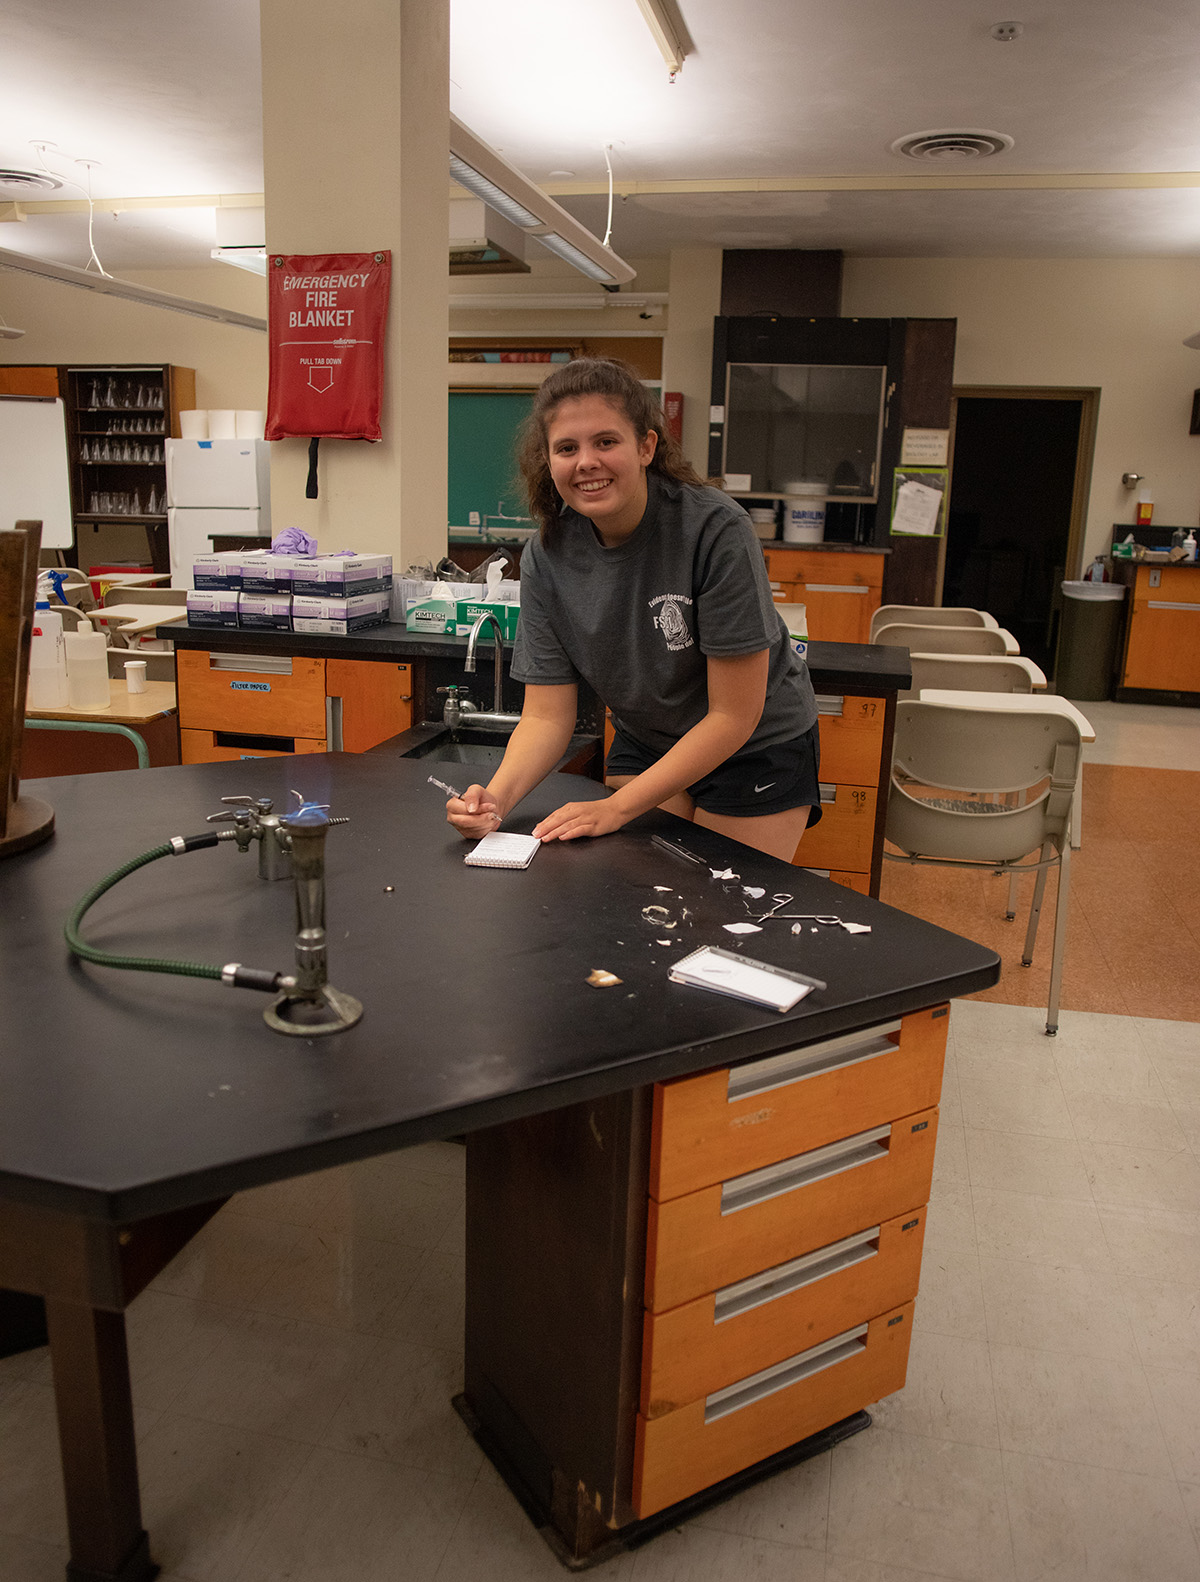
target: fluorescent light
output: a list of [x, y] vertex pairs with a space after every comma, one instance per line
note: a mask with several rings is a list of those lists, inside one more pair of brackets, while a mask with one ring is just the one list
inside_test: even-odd
[[637, 0], [638, 7], [673, 77], [681, 70], [685, 57], [685, 48], [676, 31], [673, 21], [669, 16], [662, 0]]
[[213, 260], [220, 261], [248, 271], [265, 278], [267, 270], [267, 255], [265, 247], [252, 247], [226, 246], [211, 249], [210, 255]]
[[454, 116], [450, 116], [450, 170], [455, 180], [585, 275], [606, 285], [623, 285], [636, 278], [636, 271], [544, 192]]
[[474, 311], [533, 312], [548, 311], [569, 312], [608, 309], [636, 310], [645, 315], [657, 316], [668, 303], [667, 293], [523, 293], [452, 293], [450, 297], [450, 311]]
[[266, 332], [267, 321], [215, 305], [180, 297], [127, 281], [0, 248], [0, 267], [125, 300], [212, 321]]
[[498, 186], [451, 152], [450, 159], [450, 171], [453, 178], [463, 187], [514, 224], [523, 229], [534, 227], [541, 223], [538, 218], [513, 199]]

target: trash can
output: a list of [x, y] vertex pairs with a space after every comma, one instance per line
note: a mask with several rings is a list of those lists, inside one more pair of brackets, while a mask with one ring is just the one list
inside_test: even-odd
[[1097, 701], [1109, 698], [1112, 692], [1118, 645], [1122, 626], [1126, 588], [1123, 584], [1067, 580], [1060, 583], [1064, 599], [1056, 659], [1055, 686], [1059, 695], [1075, 701]]

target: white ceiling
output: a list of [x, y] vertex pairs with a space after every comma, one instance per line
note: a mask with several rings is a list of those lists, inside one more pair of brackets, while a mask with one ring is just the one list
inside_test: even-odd
[[[852, 254], [1049, 256], [1200, 253], [1200, 158], [1200, 7], [1192, 0], [900, 0], [675, 0], [693, 47], [674, 85], [633, 0], [452, 0], [451, 109], [600, 235], [605, 223], [603, 146], [610, 143], [618, 190], [612, 246], [635, 260], [685, 245], [842, 248]], [[86, 183], [79, 156], [98, 160], [92, 190], [100, 200], [257, 193], [262, 191], [257, 0], [5, 0], [0, 20], [0, 165], [37, 169], [36, 138], [59, 145], [46, 161], [59, 176]], [[208, 264], [213, 208], [125, 209], [116, 218], [98, 204], [96, 243], [106, 267], [123, 271]], [[1014, 138], [1012, 151], [982, 163], [919, 165], [888, 151], [906, 133], [949, 127], [990, 129]], [[26, 223], [0, 224], [0, 246], [83, 265], [87, 257], [86, 216], [32, 206]], [[1016, 17], [1025, 27], [1015, 44], [993, 42], [991, 24]], [[80, 190], [67, 185], [39, 200], [79, 201]], [[901, 190], [911, 177], [925, 178], [923, 190]], [[745, 190], [765, 180], [784, 190]], [[694, 190], [661, 190], [686, 180]], [[0, 187], [0, 203], [20, 195]]]

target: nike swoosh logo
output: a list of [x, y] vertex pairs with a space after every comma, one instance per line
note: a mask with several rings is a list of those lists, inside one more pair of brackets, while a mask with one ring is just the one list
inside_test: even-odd
[[763, 785], [756, 785], [754, 789], [756, 794], [771, 788], [776, 782], [770, 782]]

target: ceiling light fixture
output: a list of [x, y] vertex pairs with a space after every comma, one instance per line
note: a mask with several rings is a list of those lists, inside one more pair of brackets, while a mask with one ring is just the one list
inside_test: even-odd
[[23, 330], [9, 325], [0, 319], [0, 339], [7, 339], [14, 340], [23, 337], [27, 333]]
[[214, 305], [176, 296], [131, 282], [0, 248], [0, 267], [66, 285], [77, 287], [124, 300], [225, 324], [265, 332], [267, 328], [266, 320]]
[[265, 278], [267, 271], [267, 251], [265, 247], [247, 246], [220, 246], [210, 250], [210, 257], [214, 260], [229, 264]]
[[531, 312], [548, 311], [567, 312], [608, 309], [637, 310], [642, 317], [658, 316], [668, 304], [667, 292], [629, 293], [460, 293], [452, 292], [450, 296], [450, 311], [478, 311]]
[[635, 279], [637, 272], [528, 178], [454, 116], [450, 117], [450, 172], [454, 180], [546, 248], [590, 278], [611, 289]]
[[686, 50], [677, 30], [674, 19], [670, 16], [664, 0], [637, 0], [638, 7], [670, 72], [670, 79], [673, 83], [685, 62]]

